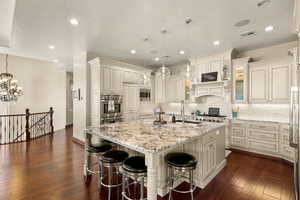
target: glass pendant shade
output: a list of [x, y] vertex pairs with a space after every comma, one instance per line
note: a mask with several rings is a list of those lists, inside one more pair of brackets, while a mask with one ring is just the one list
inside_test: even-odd
[[157, 72], [157, 74], [163, 78], [166, 78], [170, 76], [171, 74], [170, 70], [167, 66], [166, 68], [165, 65], [162, 65], [162, 68], [161, 66]]

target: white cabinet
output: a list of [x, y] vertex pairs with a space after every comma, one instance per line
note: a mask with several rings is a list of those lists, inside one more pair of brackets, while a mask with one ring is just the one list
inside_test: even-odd
[[269, 100], [274, 103], [287, 103], [289, 102], [290, 74], [290, 69], [289, 65], [281, 65], [279, 66], [271, 66], [270, 69], [270, 96]]
[[197, 86], [195, 89], [195, 97], [199, 97], [204, 96], [213, 95], [223, 97], [224, 95], [224, 86], [209, 86], [211, 87], [206, 86], [202, 87], [204, 86]]
[[233, 75], [233, 100], [235, 103], [247, 103], [248, 101], [248, 63], [250, 58], [248, 57], [244, 58], [241, 58], [235, 59], [232, 61]]
[[166, 83], [165, 79], [161, 78], [163, 77], [156, 76], [155, 79], [155, 102], [158, 103], [164, 103], [166, 98]]
[[123, 84], [123, 71], [118, 69], [115, 69], [111, 67], [103, 66], [101, 69], [101, 93], [104, 94], [121, 94], [123, 90], [122, 86]]
[[123, 111], [125, 113], [134, 112], [138, 112], [139, 106], [139, 99], [138, 90], [138, 86], [133, 84], [124, 84], [124, 89], [123, 98], [124, 96], [123, 103], [124, 108]]
[[283, 124], [267, 122], [260, 122], [233, 120], [231, 127], [231, 142], [230, 146], [234, 149], [238, 149], [257, 153], [270, 156], [279, 157], [292, 162], [294, 159], [294, 149], [289, 146], [289, 128], [288, 124]]
[[249, 94], [249, 99], [251, 103], [266, 103], [268, 100], [268, 67], [262, 66], [264, 67], [251, 67], [249, 71], [249, 79], [250, 83]]
[[203, 73], [216, 72], [218, 72], [218, 76], [217, 80], [220, 81], [222, 80], [223, 70], [224, 62], [221, 58], [220, 60], [212, 60], [200, 63], [193, 63], [194, 67], [195, 74], [196, 76], [194, 77], [195, 81], [200, 82], [201, 82], [201, 77]]
[[203, 145], [203, 179], [204, 179], [210, 176], [211, 173], [215, 171], [216, 165], [216, 140], [213, 140], [208, 142]]
[[289, 101], [290, 76], [290, 65], [271, 65], [268, 66], [251, 67], [249, 71], [250, 87], [249, 95], [249, 99], [251, 103], [288, 103]]
[[183, 100], [185, 100], [185, 88], [184, 81], [182, 78], [174, 76], [175, 77], [171, 77], [165, 81], [166, 83], [166, 101], [171, 102], [177, 102]]
[[114, 69], [112, 69], [111, 78], [112, 79], [111, 84], [111, 89], [114, 93], [121, 94], [123, 90], [122, 85], [123, 87], [123, 82], [122, 77], [123, 79], [122, 73], [124, 73], [120, 70]]

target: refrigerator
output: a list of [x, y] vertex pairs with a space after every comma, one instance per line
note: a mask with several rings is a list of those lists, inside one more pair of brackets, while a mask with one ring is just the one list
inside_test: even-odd
[[[300, 192], [299, 184], [300, 180], [299, 173], [300, 168], [299, 161], [299, 151], [300, 153], [299, 146], [300, 142], [299, 141], [299, 113], [299, 91], [298, 86], [292, 86], [291, 88], [290, 101], [290, 112], [289, 123], [290, 127], [289, 128], [289, 142], [291, 147], [294, 148], [295, 152], [295, 157], [293, 165], [293, 174], [294, 188], [295, 196], [295, 200], [299, 200], [299, 190]], [[299, 76], [299, 69], [297, 72]]]
[[292, 82], [290, 90], [290, 101], [289, 128], [289, 142], [291, 147], [294, 148], [295, 153], [295, 157], [293, 165], [294, 165], [293, 169], [294, 173], [293, 176], [294, 186], [295, 200], [300, 200], [300, 187], [299, 189], [300, 185], [299, 186], [300, 180], [299, 174], [300, 168], [299, 160], [300, 156], [300, 146], [299, 127], [300, 113], [299, 109], [300, 93], [300, 63], [299, 50], [300, 44], [298, 48], [296, 48], [292, 49], [290, 53], [294, 57], [293, 61], [294, 59], [292, 70]]

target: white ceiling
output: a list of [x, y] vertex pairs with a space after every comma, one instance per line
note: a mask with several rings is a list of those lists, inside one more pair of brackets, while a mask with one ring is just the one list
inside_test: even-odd
[[0, 0], [0, 25], [1, 23], [0, 30], [0, 46], [9, 46], [11, 38], [12, 29], [13, 25], [13, 20], [15, 8], [15, 0]]
[[[203, 56], [224, 51], [231, 48], [236, 48], [240, 50], [248, 50], [288, 41], [296, 40], [296, 36], [290, 33], [293, 10], [293, 0], [273, 0], [268, 6], [258, 8], [257, 4], [261, 0], [136, 0], [17, 0], [11, 46], [10, 49], [0, 48], [1, 52], [9, 52], [18, 55], [48, 60], [58, 59], [64, 64], [69, 66], [72, 62], [72, 55], [75, 50], [85, 50], [93, 54], [110, 57], [134, 64], [147, 65], [158, 65], [164, 61], [155, 62], [154, 58], [166, 55], [170, 56], [166, 64], [173, 64], [185, 61], [190, 57]], [[240, 33], [251, 29], [256, 30], [257, 35], [249, 38], [240, 38]], [[240, 28], [233, 26], [237, 21], [244, 19], [251, 19], [250, 24]], [[76, 17], [80, 22], [79, 27], [74, 27], [69, 24], [69, 18]], [[269, 25], [274, 25], [274, 31], [270, 33], [265, 32], [264, 28]], [[185, 20], [188, 16], [193, 20], [190, 25], [186, 25]], [[219, 40], [221, 44], [217, 47], [212, 44], [214, 40]], [[165, 28], [168, 32], [165, 36], [159, 32]], [[48, 45], [55, 45], [55, 50], [49, 50]], [[129, 53], [132, 48], [138, 52], [134, 55]], [[186, 55], [180, 55], [178, 50], [184, 50]], [[142, 40], [146, 37], [150, 39], [147, 43]], [[157, 53], [151, 53], [154, 49]]]

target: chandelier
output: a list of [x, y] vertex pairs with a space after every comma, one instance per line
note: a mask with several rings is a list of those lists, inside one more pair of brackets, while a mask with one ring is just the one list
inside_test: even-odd
[[170, 76], [171, 74], [169, 67], [168, 69], [163, 63], [162, 67], [159, 68], [157, 72], [158, 76], [160, 76], [164, 79]]
[[6, 55], [6, 63], [5, 68], [6, 66], [6, 72], [0, 74], [0, 101], [3, 102], [17, 101], [19, 96], [21, 96], [23, 93], [22, 88], [17, 85], [17, 80], [15, 79], [13, 79], [13, 75], [9, 73], [8, 72], [8, 55]]

